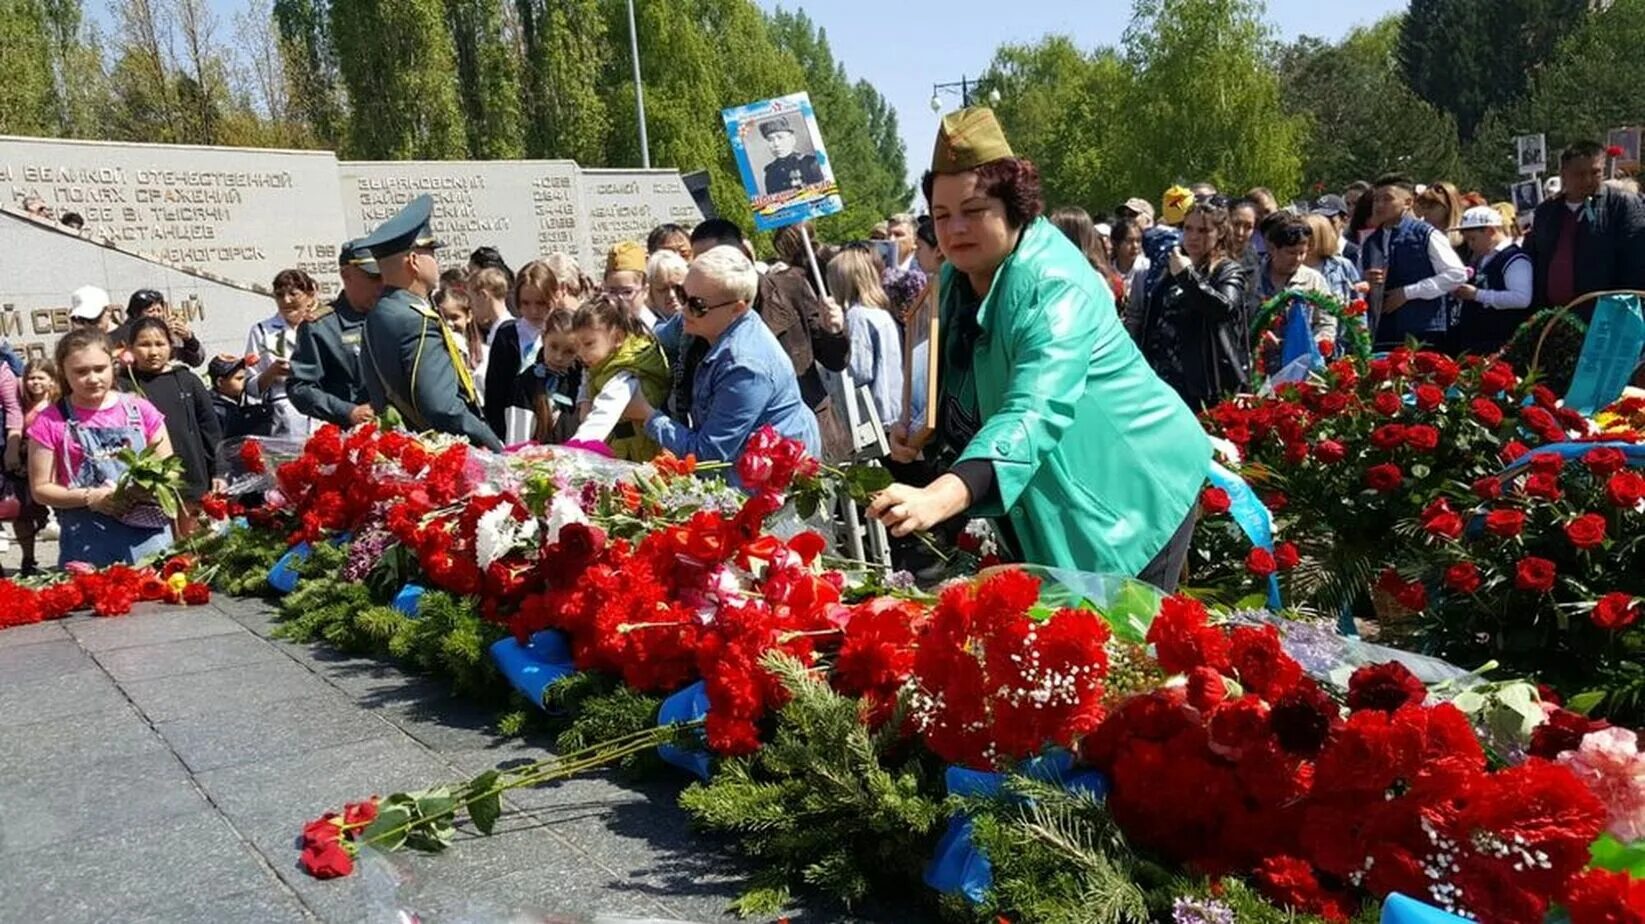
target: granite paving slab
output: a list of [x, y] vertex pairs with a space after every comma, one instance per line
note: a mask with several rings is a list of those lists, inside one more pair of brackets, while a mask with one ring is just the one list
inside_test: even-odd
[[282, 658], [204, 672], [126, 683], [122, 688], [150, 722], [165, 722], [203, 713], [212, 713], [230, 706], [251, 706], [325, 694], [335, 689], [301, 664]]
[[194, 674], [266, 661], [279, 661], [285, 659], [284, 655], [264, 640], [236, 625], [232, 634], [216, 637], [193, 638], [120, 648], [99, 653], [98, 661], [116, 681], [127, 682]]
[[144, 613], [139, 609], [125, 617], [68, 621], [65, 627], [86, 650], [96, 652], [224, 634], [242, 633], [246, 631], [240, 624], [209, 607], [191, 607], [183, 609], [167, 609]]

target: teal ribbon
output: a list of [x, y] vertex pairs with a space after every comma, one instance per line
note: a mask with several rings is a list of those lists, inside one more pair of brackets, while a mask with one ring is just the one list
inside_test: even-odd
[[1586, 335], [1571, 384], [1565, 397], [1565, 405], [1588, 417], [1615, 401], [1628, 383], [1645, 349], [1645, 323], [1638, 297], [1631, 295], [1607, 295], [1599, 299]]

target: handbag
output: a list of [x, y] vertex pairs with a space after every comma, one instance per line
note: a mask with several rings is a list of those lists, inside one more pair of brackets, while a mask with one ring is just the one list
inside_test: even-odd
[[22, 500], [15, 481], [12, 477], [0, 477], [0, 521], [16, 520], [20, 517], [22, 510]]

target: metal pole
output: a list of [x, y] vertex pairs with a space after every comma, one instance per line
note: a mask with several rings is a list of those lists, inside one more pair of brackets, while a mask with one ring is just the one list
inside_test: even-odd
[[633, 75], [635, 86], [640, 148], [642, 155], [642, 166], [648, 170], [651, 166], [650, 162], [644, 101], [634, 4], [634, 0], [627, 0], [627, 13], [631, 47]]
[[968, 78], [962, 74], [961, 86], [962, 92], [962, 107], [970, 107], [970, 102]]

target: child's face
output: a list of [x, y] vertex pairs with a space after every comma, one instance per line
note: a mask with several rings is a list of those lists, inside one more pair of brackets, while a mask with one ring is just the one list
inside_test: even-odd
[[544, 339], [543, 352], [545, 365], [556, 373], [563, 373], [569, 370], [578, 353], [578, 343], [572, 332], [549, 332]]
[[151, 327], [142, 330], [131, 345], [135, 368], [140, 371], [152, 373], [162, 371], [171, 359], [171, 346], [168, 335]]
[[522, 285], [517, 290], [517, 307], [522, 318], [532, 325], [540, 327], [546, 319], [552, 307], [547, 295], [536, 286]]
[[75, 401], [83, 406], [100, 405], [112, 387], [114, 378], [113, 359], [109, 352], [99, 347], [85, 347], [69, 354], [64, 360], [63, 369]]
[[440, 312], [449, 328], [461, 335], [465, 333], [471, 318], [469, 307], [449, 301], [441, 305]]
[[591, 369], [598, 365], [611, 355], [624, 338], [620, 332], [596, 324], [576, 329], [577, 357], [585, 368]]
[[25, 386], [28, 397], [32, 400], [40, 400], [49, 396], [54, 383], [52, 377], [43, 371], [38, 369], [29, 372], [25, 379]]
[[231, 374], [218, 379], [216, 383], [216, 390], [226, 397], [235, 400], [240, 399], [244, 392], [248, 374], [246, 368], [242, 367]]

